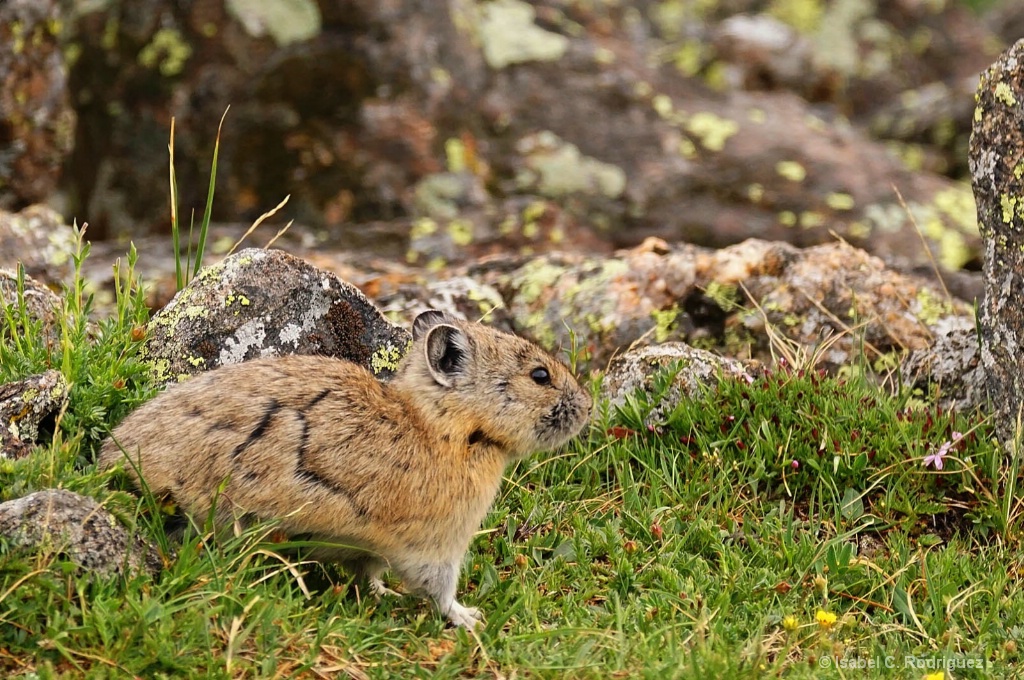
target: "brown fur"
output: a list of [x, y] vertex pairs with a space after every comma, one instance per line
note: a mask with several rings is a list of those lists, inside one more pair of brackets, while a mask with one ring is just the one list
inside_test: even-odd
[[411, 588], [434, 597], [440, 610], [458, 625], [475, 625], [480, 613], [460, 605], [454, 597], [458, 571], [470, 541], [496, 494], [507, 462], [535, 451], [557, 447], [579, 432], [589, 415], [591, 399], [565, 367], [528, 341], [478, 324], [457, 321], [438, 312], [426, 312], [415, 320], [413, 346], [391, 383], [381, 384], [365, 368], [344, 360], [306, 356], [275, 357], [222, 367], [174, 387], [131, 414], [104, 445], [99, 460], [104, 468], [130, 457], [155, 495], [168, 495], [194, 517], [204, 519], [216, 497], [216, 521], [223, 525], [238, 517], [277, 519], [287, 534], [307, 534], [340, 547], [319, 552], [317, 558], [339, 560], [368, 578], [375, 593], [387, 592], [379, 578], [386, 567], [395, 570]]

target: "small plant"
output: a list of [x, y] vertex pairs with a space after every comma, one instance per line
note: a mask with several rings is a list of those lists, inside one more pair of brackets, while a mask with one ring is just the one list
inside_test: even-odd
[[186, 251], [185, 266], [182, 268], [177, 183], [174, 156], [174, 132], [175, 120], [171, 119], [169, 146], [169, 173], [170, 215], [172, 242], [174, 252], [177, 290], [182, 290], [190, 279], [197, 275], [202, 267], [213, 206], [220, 141], [223, 124], [230, 107], [228, 107], [221, 118], [216, 135], [211, 165], [206, 206], [199, 226], [197, 242], [195, 246], [195, 261], [192, 263], [193, 251], [193, 238], [194, 216], [190, 221]]

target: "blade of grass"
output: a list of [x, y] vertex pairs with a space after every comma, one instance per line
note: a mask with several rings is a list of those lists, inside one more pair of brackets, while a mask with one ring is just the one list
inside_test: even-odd
[[169, 179], [171, 226], [172, 244], [175, 260], [176, 286], [179, 291], [185, 284], [181, 264], [177, 201], [177, 191], [174, 156], [174, 132], [175, 120], [172, 116], [170, 127], [170, 137], [168, 146], [169, 154]]
[[215, 188], [219, 148], [223, 123], [230, 108], [229, 105], [225, 110], [218, 127], [213, 154], [207, 200], [203, 218], [200, 226], [193, 276], [197, 275], [201, 267], [212, 211]]
[[290, 198], [288, 194], [279, 204], [270, 210], [263, 213], [231, 248], [227, 254], [229, 255], [235, 251], [263, 222], [271, 217], [284, 207]]

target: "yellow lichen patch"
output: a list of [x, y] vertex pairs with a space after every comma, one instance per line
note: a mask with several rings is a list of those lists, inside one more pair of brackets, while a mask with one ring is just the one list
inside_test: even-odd
[[683, 138], [679, 144], [679, 152], [681, 156], [687, 159], [694, 159], [697, 155], [697, 149], [691, 140]]
[[796, 161], [779, 161], [775, 167], [777, 173], [786, 179], [796, 182], [802, 182], [806, 177], [806, 170], [803, 165]]
[[450, 138], [445, 141], [445, 150], [447, 166], [448, 171], [452, 173], [460, 173], [466, 170], [467, 166], [466, 157], [466, 148], [464, 143], [458, 138]]
[[501, 69], [513, 64], [535, 61], [554, 61], [560, 59], [569, 48], [569, 39], [562, 35], [544, 29], [534, 23], [536, 12], [533, 6], [519, 0], [496, 0], [481, 5], [476, 28], [483, 50], [484, 59], [492, 69]]
[[747, 195], [750, 201], [756, 203], [760, 202], [764, 195], [764, 187], [758, 183], [753, 183], [747, 187]]
[[758, 108], [752, 108], [747, 112], [747, 116], [750, 121], [757, 124], [761, 124], [765, 122], [766, 118], [765, 110]]
[[616, 62], [616, 55], [612, 50], [602, 47], [597, 47], [594, 51], [594, 60], [598, 63], [604, 65], [610, 65]]
[[954, 313], [954, 309], [948, 300], [943, 299], [937, 296], [928, 288], [922, 288], [918, 293], [915, 299], [916, 303], [915, 316], [923, 323], [930, 326], [935, 324], [943, 317]]
[[784, 226], [789, 227], [794, 227], [797, 223], [797, 217], [795, 213], [791, 211], [781, 211], [778, 215], [778, 219], [780, 223]]
[[809, 229], [822, 226], [825, 222], [825, 218], [822, 213], [813, 211], [803, 211], [800, 215], [799, 221], [802, 228]]
[[833, 192], [826, 196], [826, 203], [831, 209], [839, 211], [839, 210], [846, 211], [853, 209], [855, 206], [854, 198], [850, 194], [837, 192]]
[[699, 72], [704, 59], [704, 46], [700, 41], [694, 40], [688, 40], [681, 43], [673, 55], [673, 62], [677, 70], [683, 75], [687, 77], [694, 77]]
[[447, 229], [448, 234], [454, 243], [459, 246], [466, 246], [472, 243], [474, 238], [474, 231], [473, 224], [467, 220], [461, 219], [456, 219], [449, 223]]
[[679, 313], [678, 305], [674, 305], [666, 310], [655, 310], [651, 313], [655, 323], [655, 330], [654, 337], [656, 343], [662, 343], [667, 341], [676, 327]]
[[414, 240], [434, 234], [438, 228], [437, 222], [432, 219], [424, 217], [416, 220], [412, 225], [410, 232], [410, 238]]
[[521, 302], [528, 305], [540, 298], [543, 292], [552, 286], [565, 272], [564, 268], [552, 265], [543, 260], [537, 260], [527, 264], [519, 270], [512, 285], [518, 285], [518, 297]]
[[772, 0], [767, 11], [770, 15], [791, 26], [801, 33], [809, 34], [815, 32], [821, 24], [824, 8], [820, 0]]
[[139, 52], [138, 60], [141, 65], [147, 68], [158, 66], [161, 73], [165, 76], [174, 76], [180, 74], [192, 53], [192, 48], [178, 31], [172, 28], [163, 28], [156, 32], [150, 42]]
[[1017, 106], [1017, 101], [1012, 90], [1008, 84], [1004, 82], [1000, 82], [995, 85], [994, 91], [994, 95], [1000, 102], [1009, 107]]
[[739, 128], [738, 124], [734, 121], [720, 117], [710, 112], [699, 112], [690, 117], [686, 127], [688, 131], [699, 139], [704, 147], [712, 151], [721, 151], [729, 138], [736, 134]]
[[664, 94], [658, 94], [653, 97], [652, 101], [652, 105], [656, 113], [662, 118], [667, 118], [673, 113], [673, 105], [670, 97]]
[[373, 373], [378, 375], [384, 371], [390, 371], [394, 372], [398, 367], [402, 359], [412, 346], [411, 339], [406, 345], [404, 349], [400, 349], [390, 344], [390, 343], [377, 349], [372, 355], [370, 361], [370, 367]]
[[715, 281], [711, 281], [707, 286], [704, 292], [706, 296], [725, 312], [731, 312], [738, 307], [739, 293], [738, 287], [734, 285], [725, 284]]
[[868, 237], [871, 233], [871, 227], [863, 221], [856, 221], [848, 224], [847, 232], [850, 237], [863, 239]]

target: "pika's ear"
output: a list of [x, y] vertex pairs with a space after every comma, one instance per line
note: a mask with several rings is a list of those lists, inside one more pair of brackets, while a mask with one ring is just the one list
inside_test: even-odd
[[443, 312], [438, 310], [428, 310], [419, 314], [414, 320], [412, 331], [414, 340], [418, 340], [426, 335], [427, 332], [436, 326], [441, 324], [450, 323], [453, 319]]
[[427, 333], [425, 350], [428, 366], [432, 376], [437, 383], [446, 387], [451, 387], [454, 378], [465, 372], [470, 356], [471, 348], [467, 337], [462, 331], [455, 327], [447, 324], [434, 325]]

